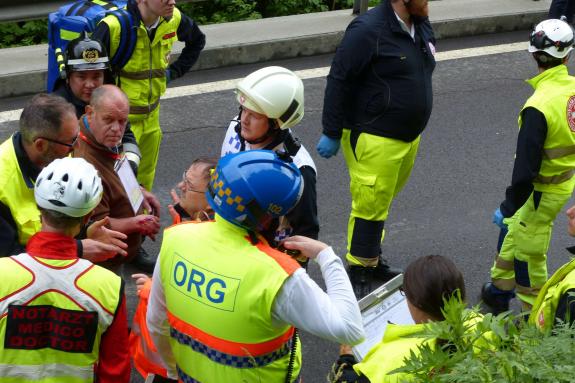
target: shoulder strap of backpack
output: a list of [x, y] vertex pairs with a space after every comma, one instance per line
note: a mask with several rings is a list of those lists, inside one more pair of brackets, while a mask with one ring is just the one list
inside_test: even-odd
[[81, 0], [74, 3], [70, 4], [70, 7], [66, 10], [65, 16], [83, 16], [91, 7], [98, 6], [106, 10], [111, 10], [119, 8], [116, 4], [103, 0]]
[[118, 9], [110, 11], [110, 14], [114, 15], [119, 21], [121, 28], [121, 33], [119, 45], [114, 56], [111, 59], [112, 66], [115, 70], [120, 69], [128, 62], [132, 55], [136, 44], [137, 36], [136, 28], [134, 24], [133, 16], [125, 9]]
[[79, 13], [80, 8], [85, 8], [90, 6], [90, 2], [88, 1], [78, 1], [76, 2], [71, 4], [69, 8], [67, 10], [64, 16], [68, 17], [69, 16], [74, 16], [79, 14], [83, 14], [84, 13]]

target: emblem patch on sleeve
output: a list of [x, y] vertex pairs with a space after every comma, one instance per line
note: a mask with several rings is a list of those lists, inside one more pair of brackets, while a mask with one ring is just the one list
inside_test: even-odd
[[575, 96], [571, 96], [568, 101], [567, 104], [567, 120], [571, 131], [575, 133]]

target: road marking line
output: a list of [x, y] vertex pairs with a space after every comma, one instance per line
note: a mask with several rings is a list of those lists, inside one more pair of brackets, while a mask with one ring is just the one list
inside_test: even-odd
[[[436, 53], [436, 61], [442, 61], [484, 56], [498, 54], [527, 50], [527, 42], [514, 43], [497, 45], [440, 52]], [[234, 79], [191, 85], [169, 88], [161, 98], [162, 100], [194, 95], [217, 92], [222, 91], [233, 90], [240, 79]], [[329, 67], [316, 68], [296, 71], [295, 72], [301, 79], [310, 79], [328, 76]], [[18, 109], [2, 112], [0, 112], [0, 123], [18, 120], [23, 109]]]
[[15, 121], [19, 120], [22, 109], [18, 109], [16, 110], [11, 110], [3, 112], [0, 112], [0, 123], [11, 121]]

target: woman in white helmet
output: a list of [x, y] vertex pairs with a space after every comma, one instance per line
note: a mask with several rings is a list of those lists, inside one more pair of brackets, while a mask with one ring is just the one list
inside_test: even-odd
[[493, 215], [493, 222], [501, 228], [498, 256], [491, 270], [491, 282], [485, 284], [482, 290], [483, 301], [496, 313], [508, 311], [510, 299], [517, 295], [526, 310], [530, 309], [539, 291], [547, 279], [546, 255], [549, 245], [554, 220], [572, 194], [575, 183], [575, 78], [569, 75], [565, 64], [573, 48], [573, 30], [565, 21], [550, 19], [538, 24], [532, 32], [528, 49], [537, 64], [539, 73], [527, 81], [534, 89], [534, 93], [526, 102], [519, 114], [519, 133], [511, 185], [507, 188], [504, 200]]
[[304, 86], [300, 78], [293, 72], [283, 67], [271, 66], [255, 71], [239, 82], [236, 87], [237, 99], [240, 105], [239, 115], [230, 122], [220, 155], [255, 149], [266, 149], [285, 152], [290, 156], [301, 171], [305, 184], [303, 194], [298, 204], [284, 217], [278, 223], [277, 228], [268, 236], [268, 240], [277, 243], [288, 236], [301, 235], [317, 239], [319, 231], [319, 224], [317, 216], [316, 179], [316, 167], [309, 153], [293, 134], [290, 129], [300, 122], [304, 114]]

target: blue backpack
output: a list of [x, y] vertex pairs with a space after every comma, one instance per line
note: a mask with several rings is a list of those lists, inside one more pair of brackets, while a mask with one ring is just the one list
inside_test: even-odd
[[126, 64], [132, 55], [137, 40], [137, 36], [132, 15], [126, 10], [127, 0], [81, 0], [62, 6], [58, 11], [50, 14], [48, 20], [48, 59], [47, 92], [53, 92], [58, 81], [66, 78], [64, 53], [69, 42], [79, 37], [83, 31], [89, 35], [95, 30], [99, 21], [107, 15], [112, 14], [118, 18], [121, 26], [121, 35], [119, 45], [115, 55], [109, 59], [113, 70], [119, 70]]

